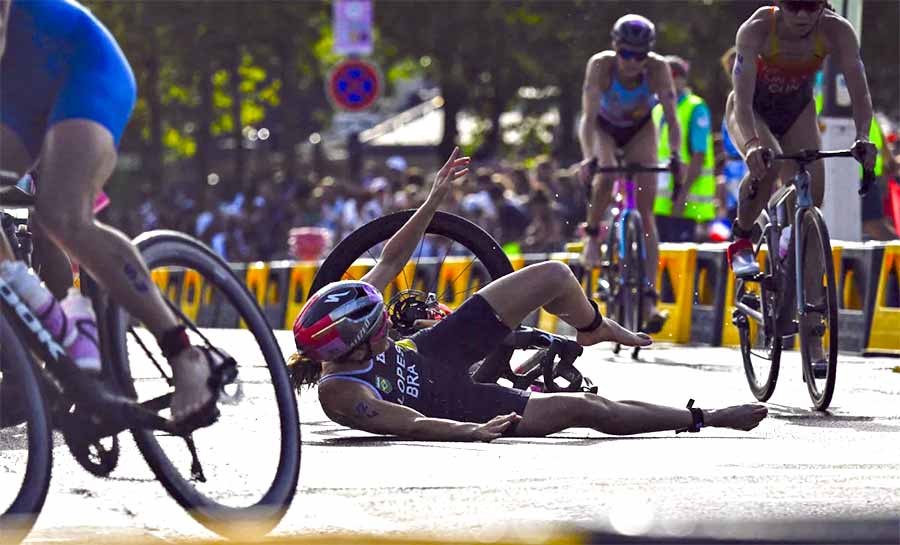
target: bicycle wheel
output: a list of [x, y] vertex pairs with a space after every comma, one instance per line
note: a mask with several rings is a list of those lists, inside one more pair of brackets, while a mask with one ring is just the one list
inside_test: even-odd
[[[744, 370], [751, 391], [758, 401], [767, 401], [774, 392], [780, 368], [780, 360], [782, 349], [782, 338], [776, 331], [777, 310], [780, 304], [780, 294], [775, 290], [769, 289], [773, 284], [766, 281], [755, 283], [737, 280], [735, 299], [753, 309], [761, 312], [763, 322], [759, 323], [751, 316], [738, 309], [734, 310], [733, 321], [738, 330]], [[772, 252], [767, 252], [766, 271], [767, 277], [775, 278], [779, 272]], [[773, 231], [767, 229], [764, 239], [768, 248], [773, 248], [767, 241], [774, 240]]]
[[[411, 261], [385, 291], [386, 302], [414, 290], [427, 293], [436, 293], [438, 301], [454, 310], [484, 285], [513, 271], [511, 264], [497, 241], [475, 224], [459, 216], [438, 211], [427, 228], [422, 241]], [[376, 263], [380, 253], [380, 246], [399, 230], [412, 215], [415, 210], [405, 210], [378, 218], [358, 228], [336, 246], [321, 265], [312, 283], [309, 294], [314, 293], [327, 284], [344, 279], [359, 279]], [[509, 367], [509, 360], [513, 352], [513, 348], [502, 348], [490, 356], [490, 368], [480, 366], [472, 376], [479, 382], [495, 382]], [[392, 337], [397, 338], [409, 333], [402, 321], [392, 315]]]
[[834, 393], [838, 351], [838, 328], [836, 288], [833, 259], [827, 227], [819, 209], [810, 208], [801, 212], [799, 223], [799, 257], [797, 265], [797, 278], [804, 280], [802, 290], [798, 290], [798, 300], [805, 315], [800, 317], [800, 348], [804, 379], [813, 404], [818, 411], [827, 409]]
[[[619, 222], [615, 220], [609, 230], [604, 252], [600, 277], [605, 280], [606, 292], [602, 294], [606, 303], [607, 314], [613, 316], [617, 321], [622, 312], [620, 308], [623, 291], [620, 272], [622, 263], [619, 255], [618, 228]], [[619, 354], [622, 345], [613, 342], [612, 349], [614, 354]]]
[[[643, 309], [645, 292], [647, 285], [644, 271], [646, 256], [644, 246], [644, 236], [640, 213], [635, 210], [626, 211], [623, 219], [618, 225], [622, 231], [619, 236], [620, 246], [619, 246], [621, 294], [617, 321], [631, 331], [640, 331], [643, 324]], [[640, 348], [635, 346], [632, 351], [632, 358], [637, 359]]]
[[5, 319], [0, 317], [0, 404], [0, 510], [0, 543], [21, 543], [31, 529], [44, 504], [50, 483], [52, 467], [52, 430], [47, 407], [35, 371], [36, 367], [29, 352], [25, 350]]
[[[233, 355], [238, 364], [238, 381], [223, 390], [219, 405], [221, 416], [217, 423], [191, 433], [190, 440], [147, 429], [132, 429], [133, 436], [146, 461], [170, 495], [198, 521], [219, 534], [229, 537], [265, 534], [279, 522], [293, 498], [297, 484], [300, 459], [300, 439], [296, 400], [279, 345], [258, 306], [243, 284], [224, 261], [196, 240], [176, 232], [159, 231], [143, 234], [135, 241], [157, 284], [164, 286], [161, 293], [183, 312], [181, 320], [195, 320], [203, 335]], [[165, 359], [147, 349], [157, 344], [150, 333], [120, 307], [110, 306], [105, 323], [114, 366], [124, 392], [168, 418], [172, 374]], [[197, 333], [188, 328], [193, 344], [202, 344]], [[199, 312], [202, 297], [204, 311]]]

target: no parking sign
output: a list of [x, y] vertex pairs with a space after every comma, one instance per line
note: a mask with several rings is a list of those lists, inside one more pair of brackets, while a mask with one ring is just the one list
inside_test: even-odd
[[347, 111], [356, 112], [364, 110], [371, 106], [380, 95], [381, 87], [379, 71], [376, 66], [371, 63], [357, 59], [349, 59], [341, 62], [332, 70], [328, 82], [328, 95], [334, 105], [339, 108]]

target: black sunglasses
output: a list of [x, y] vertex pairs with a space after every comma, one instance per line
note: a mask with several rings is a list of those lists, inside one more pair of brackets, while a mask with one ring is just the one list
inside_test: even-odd
[[796, 13], [801, 11], [805, 11], [808, 13], [814, 13], [821, 9], [824, 4], [821, 2], [812, 2], [800, 0], [784, 0], [783, 3], [785, 8], [790, 11]]
[[630, 60], [641, 61], [645, 60], [648, 56], [650, 52], [642, 51], [636, 51], [624, 49], [618, 49], [617, 54], [626, 60]]

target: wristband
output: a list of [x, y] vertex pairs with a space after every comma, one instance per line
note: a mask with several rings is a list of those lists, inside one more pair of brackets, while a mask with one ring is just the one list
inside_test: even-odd
[[693, 421], [691, 427], [676, 430], [676, 434], [684, 432], [697, 433], [705, 424], [702, 410], [698, 408], [693, 407], [694, 400], [690, 399], [686, 407], [691, 413]]

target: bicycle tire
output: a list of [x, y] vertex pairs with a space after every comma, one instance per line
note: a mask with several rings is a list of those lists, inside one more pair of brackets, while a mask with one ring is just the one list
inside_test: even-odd
[[[322, 263], [314, 278], [308, 293], [311, 295], [329, 283], [341, 280], [354, 262], [367, 254], [375, 258], [370, 249], [394, 236], [416, 210], [404, 210], [378, 218], [356, 229], [336, 246]], [[512, 265], [496, 240], [480, 227], [466, 219], [450, 213], [437, 211], [426, 229], [426, 234], [439, 235], [461, 245], [482, 263], [492, 281], [513, 272]], [[509, 367], [509, 361], [513, 352], [513, 348], [502, 348], [491, 355], [491, 369], [478, 369], [474, 375], [475, 380], [482, 382], [495, 382]]]
[[[157, 267], [185, 267], [198, 271], [206, 282], [210, 282], [227, 297], [245, 323], [258, 345], [274, 389], [280, 427], [280, 443], [277, 467], [271, 484], [255, 503], [239, 507], [225, 505], [204, 495], [179, 472], [150, 429], [132, 429], [132, 433], [145, 460], [168, 493], [201, 524], [226, 537], [246, 537], [249, 533], [260, 535], [267, 533], [278, 524], [293, 499], [298, 481], [300, 462], [300, 431], [296, 400], [281, 350], [260, 308], [230, 267], [217, 255], [198, 241], [180, 233], [168, 231], [155, 231], [139, 236], [135, 242], [150, 271]], [[118, 306], [110, 305], [105, 322], [111, 339], [112, 362], [123, 390], [132, 397], [137, 397], [128, 357], [126, 331], [130, 317]], [[223, 425], [220, 421], [208, 429]]]
[[[767, 351], [767, 357], [759, 357], [769, 361], [768, 370], [764, 377], [759, 377], [754, 366], [754, 341], [751, 337], [750, 317], [738, 310], [742, 319], [746, 321], [743, 327], [737, 324], [743, 365], [749, 388], [757, 400], [764, 402], [768, 400], [774, 392], [780, 369], [780, 359], [783, 347], [783, 342], [781, 336], [774, 334], [775, 322], [775, 313], [779, 307], [776, 300], [778, 294], [766, 289], [765, 282], [760, 282], [760, 294], [758, 298], [764, 319], [768, 324], [763, 324], [762, 338], [766, 339], [764, 345]], [[767, 273], [774, 275], [778, 273], [778, 267], [772, 252], [767, 252]], [[735, 295], [736, 301], [743, 297], [746, 282], [740, 282]], [[772, 237], [773, 230], [767, 229], [763, 235], [767, 248], [774, 248], [768, 242]], [[766, 328], [773, 333], [767, 337], [765, 333]], [[755, 335], [756, 339], [761, 333], [757, 330]]]
[[[607, 315], [614, 316], [617, 321], [620, 312], [619, 308], [622, 295], [622, 289], [620, 283], [620, 263], [618, 249], [618, 240], [617, 236], [618, 228], [618, 222], [614, 222], [608, 232], [606, 245], [603, 262], [604, 265], [601, 271], [601, 277], [605, 280], [609, 290], [605, 297]], [[621, 349], [621, 345], [617, 343], [613, 343], [612, 350], [614, 354], [619, 354]]]
[[[636, 210], [629, 210], [624, 213], [620, 226], [623, 231], [620, 235], [621, 278], [624, 283], [620, 305], [620, 314], [616, 317], [620, 324], [632, 331], [640, 331], [643, 325], [643, 311], [645, 291], [647, 284], [645, 280], [645, 261], [646, 257], [641, 214]], [[637, 359], [641, 347], [632, 347], [632, 358]]]
[[[15, 497], [0, 515], [0, 543], [18, 543], [23, 541], [33, 526], [45, 502], [49, 488], [52, 470], [52, 427], [47, 405], [36, 372], [37, 367], [29, 351], [25, 349], [4, 317], [0, 316], [0, 355], [5, 376], [17, 378], [16, 389], [25, 405], [23, 417], [27, 427], [28, 455], [25, 473], [20, 488]], [[0, 428], [0, 436], [11, 427]]]
[[[820, 254], [824, 268], [824, 273], [826, 282], [825, 293], [826, 312], [828, 323], [822, 336], [828, 338], [826, 376], [821, 388], [814, 377], [810, 349], [817, 338], [804, 324], [802, 319], [799, 333], [801, 358], [805, 380], [810, 397], [816, 409], [822, 411], [826, 410], [831, 402], [835, 390], [838, 349], [839, 324], [837, 314], [837, 299], [833, 258], [827, 226], [821, 213], [817, 208], [808, 208], [801, 212], [798, 218], [799, 231], [797, 241], [799, 251], [803, 252], [808, 241], [817, 246], [812, 250]], [[804, 267], [811, 263], [809, 254], [802, 253], [803, 258], [797, 260], [797, 279], [804, 279]], [[801, 307], [806, 307], [806, 289], [798, 290], [797, 296]], [[812, 242], [810, 236], [814, 234], [819, 243]]]

